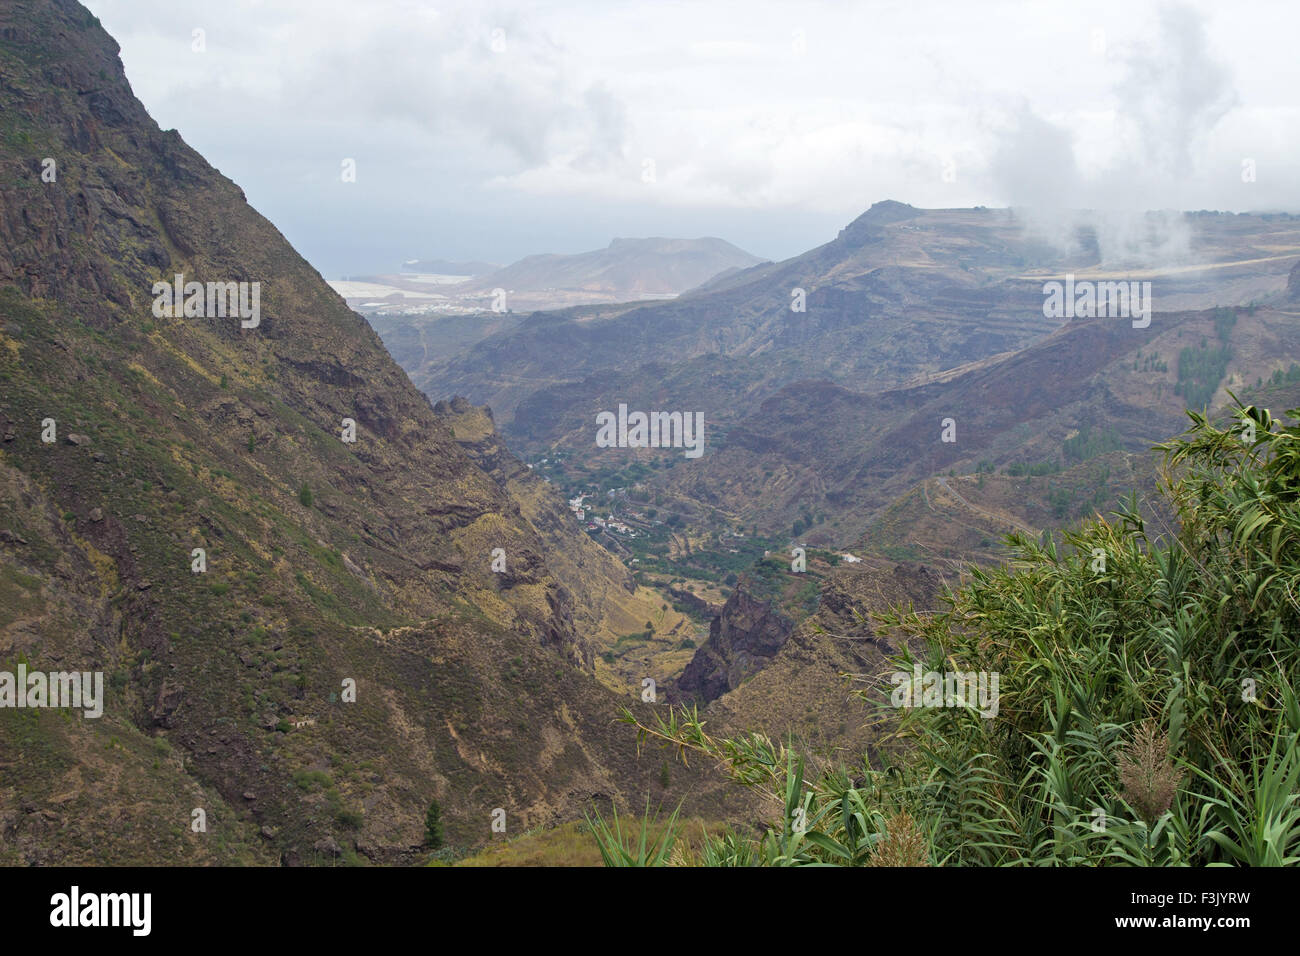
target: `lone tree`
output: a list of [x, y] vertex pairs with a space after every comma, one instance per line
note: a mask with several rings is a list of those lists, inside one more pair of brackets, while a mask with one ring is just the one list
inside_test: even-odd
[[441, 810], [438, 802], [435, 798], [431, 802], [426, 814], [425, 825], [425, 845], [435, 850], [443, 846], [443, 829], [441, 821]]

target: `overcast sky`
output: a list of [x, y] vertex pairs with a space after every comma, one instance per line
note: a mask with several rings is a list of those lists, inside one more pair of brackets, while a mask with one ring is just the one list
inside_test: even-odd
[[[1049, 217], [1053, 208], [1300, 209], [1300, 6], [1290, 1], [1170, 5], [1127, 0], [1073, 2], [742, 2], [615, 0], [462, 4], [413, 0], [83, 0], [118, 41], [133, 89], [162, 128], [171, 128], [244, 189], [250, 199], [327, 278], [395, 269], [413, 256], [507, 262], [534, 252], [576, 252], [604, 246], [614, 237], [718, 235], [759, 256], [784, 259], [824, 242], [876, 200], [890, 198], [930, 207], [1016, 205]], [[343, 160], [355, 160], [356, 182], [343, 182]], [[1255, 182], [1243, 182], [1243, 161], [1254, 160]]]

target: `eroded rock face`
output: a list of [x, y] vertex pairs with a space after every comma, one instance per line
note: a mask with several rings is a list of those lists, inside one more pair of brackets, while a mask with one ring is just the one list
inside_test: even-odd
[[709, 639], [697, 652], [669, 693], [669, 697], [706, 703], [735, 688], [748, 677], [762, 669], [782, 647], [794, 628], [794, 623], [775, 608], [771, 602], [755, 600], [743, 587], [738, 587], [711, 623]]

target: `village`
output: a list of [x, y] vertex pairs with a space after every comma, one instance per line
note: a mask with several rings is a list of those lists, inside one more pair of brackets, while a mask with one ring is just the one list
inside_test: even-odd
[[[642, 513], [634, 511], [626, 511], [623, 516], [634, 524], [643, 524], [641, 531], [615, 516], [616, 511], [617, 493], [625, 489], [612, 489], [606, 494], [615, 500], [610, 505], [610, 513], [605, 517], [595, 514], [594, 505], [589, 508], [586, 503], [587, 498], [596, 498], [595, 492], [586, 492], [569, 499], [568, 503], [571, 511], [589, 532], [602, 530], [630, 537], [637, 537], [639, 533], [649, 530], [650, 525], [663, 525], [661, 521], [649, 519]], [[587, 517], [590, 509], [591, 515]]]

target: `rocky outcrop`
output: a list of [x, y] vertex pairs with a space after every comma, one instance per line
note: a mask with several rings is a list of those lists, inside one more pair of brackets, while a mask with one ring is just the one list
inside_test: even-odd
[[700, 616], [706, 619], [710, 619], [719, 616], [722, 612], [722, 606], [707, 601], [693, 592], [684, 588], [670, 585], [668, 589], [671, 597], [679, 604], [689, 612]]
[[737, 687], [747, 678], [763, 668], [779, 651], [793, 631], [794, 622], [778, 611], [772, 603], [755, 599], [742, 587], [737, 587], [710, 626], [710, 637], [698, 650], [679, 678], [669, 689], [668, 698], [706, 703]]

